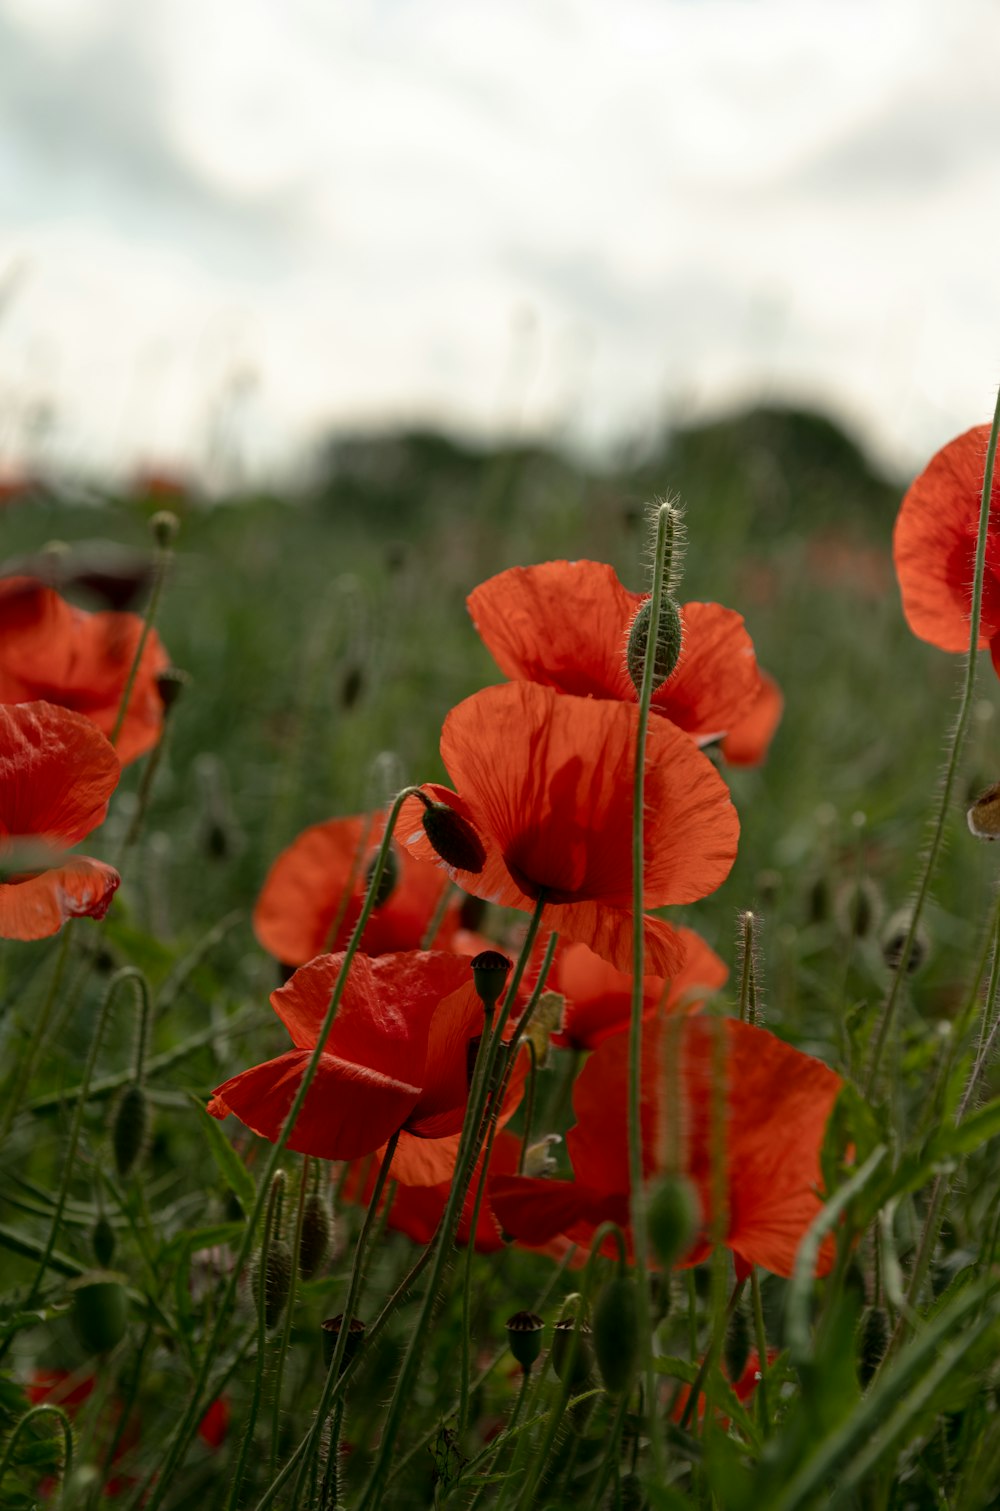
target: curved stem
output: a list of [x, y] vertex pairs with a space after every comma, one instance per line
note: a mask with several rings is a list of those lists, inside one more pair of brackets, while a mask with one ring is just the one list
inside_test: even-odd
[[885, 1044], [897, 1009], [900, 992], [942, 844], [948, 812], [971, 712], [975, 683], [986, 553], [995, 462], [1000, 426], [1000, 396], [998, 392], [987, 449], [980, 509], [970, 612], [970, 637], [959, 709], [951, 735], [938, 804], [913, 905], [908, 929], [883, 1007], [864, 1090], [866, 1097], [870, 1097], [876, 1085]]
[[56, 1416], [62, 1428], [64, 1440], [64, 1455], [62, 1471], [61, 1505], [68, 1511], [69, 1504], [67, 1497], [69, 1479], [72, 1471], [73, 1451], [73, 1436], [71, 1424], [65, 1411], [60, 1407], [52, 1403], [41, 1403], [32, 1407], [18, 1420], [7, 1443], [3, 1456], [0, 1460], [0, 1487], [12, 1462], [14, 1450], [18, 1439], [29, 1422], [44, 1412]]

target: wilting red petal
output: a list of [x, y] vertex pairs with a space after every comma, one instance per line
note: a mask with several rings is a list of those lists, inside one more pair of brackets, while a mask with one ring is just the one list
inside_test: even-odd
[[[93, 614], [71, 605], [51, 589], [31, 578], [16, 577], [0, 580], [0, 703], [19, 703], [42, 700], [77, 711], [92, 721], [108, 737], [113, 732], [120, 703], [143, 629], [143, 621], [134, 614], [106, 611]], [[155, 631], [148, 632], [116, 748], [122, 762], [127, 764], [155, 745], [162, 731], [163, 707], [156, 680], [170, 661]]]
[[[367, 885], [366, 869], [384, 835], [385, 814], [334, 819], [308, 828], [273, 862], [253, 915], [254, 930], [264, 949], [286, 964], [299, 965], [322, 953], [344, 948], [357, 921]], [[448, 882], [438, 867], [420, 861], [403, 845], [393, 845], [401, 876], [385, 902], [373, 911], [361, 943], [365, 953], [371, 955], [419, 948]], [[448, 932], [445, 928], [434, 943], [440, 948]], [[454, 929], [454, 909], [447, 924]]]
[[[915, 635], [947, 651], [958, 652], [968, 648], [976, 539], [990, 427], [983, 425], [968, 430], [938, 451], [904, 496], [894, 529], [893, 552], [906, 620]], [[984, 647], [1000, 630], [1000, 472], [998, 468], [991, 496], [979, 646]]]
[[74, 845], [104, 820], [109, 798], [120, 776], [120, 760], [106, 739], [87, 718], [46, 702], [0, 705], [0, 838], [40, 836], [65, 846]]
[[[648, 595], [629, 592], [608, 564], [586, 561], [559, 561], [505, 571], [477, 587], [468, 597], [468, 607], [477, 629], [500, 668], [509, 678], [537, 683], [566, 694], [636, 703], [636, 692], [627, 669], [625, 651], [630, 625]], [[740, 615], [717, 604], [693, 603], [681, 606], [684, 645], [676, 668], [654, 697], [653, 710], [696, 737], [707, 739], [733, 725], [756, 690], [757, 672], [752, 643]]]
[[55, 934], [71, 918], [88, 916], [97, 919], [103, 918], [120, 883], [119, 873], [112, 867], [86, 856], [67, 856], [64, 864], [30, 876], [0, 884], [0, 937], [28, 941], [43, 939]]
[[729, 730], [720, 743], [720, 751], [729, 765], [748, 767], [760, 765], [766, 757], [772, 739], [781, 720], [785, 701], [777, 683], [768, 673], [761, 671], [758, 691], [750, 706], [739, 721]]

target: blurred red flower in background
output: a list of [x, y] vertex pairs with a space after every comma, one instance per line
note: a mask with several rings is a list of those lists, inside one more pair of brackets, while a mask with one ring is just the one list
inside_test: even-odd
[[727, 764], [735, 766], [752, 767], [762, 764], [767, 755], [771, 742], [781, 720], [785, 700], [775, 679], [761, 670], [759, 688], [749, 707], [721, 740], [719, 748]]
[[62, 853], [96, 828], [106, 816], [108, 800], [119, 780], [121, 762], [108, 741], [87, 717], [44, 702], [0, 706], [0, 894], [0, 937], [34, 941], [55, 934], [69, 918], [80, 916], [103, 917], [121, 880], [116, 870], [100, 861]]

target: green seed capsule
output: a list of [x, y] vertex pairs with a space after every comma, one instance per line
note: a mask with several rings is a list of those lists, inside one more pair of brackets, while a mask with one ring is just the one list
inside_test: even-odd
[[148, 1100], [144, 1088], [136, 1082], [125, 1088], [118, 1103], [112, 1128], [112, 1142], [115, 1165], [120, 1178], [126, 1176], [139, 1161], [144, 1151], [149, 1132], [150, 1120]]
[[303, 1280], [310, 1280], [317, 1274], [329, 1250], [332, 1234], [332, 1220], [327, 1202], [316, 1192], [308, 1195], [304, 1206], [299, 1254], [299, 1274]]
[[476, 955], [470, 962], [476, 991], [488, 1012], [492, 1011], [503, 991], [512, 965], [510, 959], [499, 951], [487, 950]]
[[96, 1221], [91, 1236], [91, 1242], [93, 1251], [98, 1264], [103, 1269], [107, 1269], [112, 1261], [116, 1245], [115, 1233], [108, 1219], [102, 1214]]
[[[655, 648], [652, 687], [653, 693], [667, 680], [675, 668], [681, 653], [683, 630], [678, 606], [668, 596], [661, 599], [659, 627]], [[641, 692], [645, 658], [650, 631], [651, 613], [651, 602], [648, 598], [640, 607], [631, 625], [626, 652], [627, 668], [637, 694]]]
[[108, 1353], [121, 1341], [127, 1329], [128, 1313], [128, 1295], [125, 1287], [117, 1277], [105, 1271], [96, 1271], [82, 1278], [73, 1295], [73, 1322], [81, 1344], [88, 1353]]
[[857, 1339], [858, 1361], [858, 1376], [861, 1387], [866, 1388], [870, 1384], [885, 1354], [889, 1339], [889, 1320], [885, 1308], [880, 1306], [869, 1306], [863, 1312], [858, 1326]]
[[[570, 1316], [561, 1319], [554, 1326], [551, 1354], [553, 1367], [558, 1378], [565, 1381], [568, 1370], [571, 1387], [579, 1387], [590, 1377], [593, 1367], [593, 1354], [591, 1346], [591, 1327]], [[575, 1354], [570, 1372], [571, 1346], [575, 1330], [576, 1336]]]
[[659, 1181], [648, 1194], [647, 1221], [649, 1237], [658, 1259], [664, 1269], [669, 1269], [690, 1250], [700, 1227], [701, 1217], [700, 1203], [696, 1189], [688, 1178], [683, 1176], [668, 1176]]
[[544, 1324], [543, 1319], [535, 1314], [527, 1311], [519, 1311], [507, 1320], [506, 1325], [509, 1347], [516, 1361], [525, 1373], [529, 1373], [540, 1354]]
[[637, 1366], [639, 1349], [639, 1325], [635, 1283], [629, 1275], [617, 1275], [606, 1284], [599, 1297], [594, 1311], [593, 1334], [594, 1351], [601, 1376], [608, 1391], [616, 1393], [626, 1391], [630, 1386]]
[[[264, 1279], [264, 1303], [266, 1328], [271, 1329], [276, 1325], [282, 1314], [290, 1292], [293, 1262], [289, 1245], [281, 1239], [273, 1238], [268, 1249], [266, 1272]], [[261, 1267], [258, 1261], [254, 1288], [259, 1307], [261, 1291]]]
[[740, 1380], [746, 1367], [750, 1353], [750, 1327], [748, 1315], [745, 1307], [737, 1305], [730, 1318], [727, 1327], [723, 1347], [723, 1358], [727, 1377], [734, 1384]]

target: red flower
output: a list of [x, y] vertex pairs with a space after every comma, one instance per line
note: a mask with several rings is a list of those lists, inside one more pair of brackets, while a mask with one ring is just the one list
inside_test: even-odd
[[[6, 862], [0, 874], [0, 937], [34, 941], [55, 934], [69, 918], [79, 916], [103, 917], [120, 882], [117, 871], [102, 862], [76, 855], [58, 856], [58, 863], [36, 867], [31, 851], [59, 852], [76, 843], [104, 820], [109, 798], [119, 779], [120, 762], [111, 745], [86, 717], [43, 702], [0, 706], [0, 863]], [[28, 870], [18, 858], [18, 849], [27, 845]]]
[[[261, 945], [285, 965], [301, 965], [324, 952], [344, 949], [358, 919], [367, 887], [367, 871], [385, 832], [385, 813], [336, 819], [307, 828], [277, 858], [270, 870], [253, 914], [254, 931]], [[366, 955], [418, 949], [448, 883], [438, 867], [416, 860], [407, 848], [394, 844], [392, 853], [400, 874], [386, 899], [371, 915], [362, 943]], [[445, 949], [457, 924], [457, 908], [451, 908], [434, 945]]]
[[[630, 626], [647, 595], [630, 592], [620, 582], [611, 566], [591, 561], [555, 562], [504, 571], [473, 590], [466, 602], [477, 629], [505, 676], [538, 683], [564, 693], [637, 703], [637, 695], [626, 666], [625, 649]], [[681, 655], [671, 675], [653, 696], [651, 708], [701, 742], [712, 740], [734, 725], [750, 705], [757, 690], [758, 672], [753, 646], [739, 614], [714, 603], [696, 603], [681, 605], [683, 636]]]
[[[544, 892], [547, 924], [564, 937], [582, 942], [623, 970], [630, 968], [632, 940], [632, 781], [638, 722], [638, 708], [620, 703], [567, 696], [532, 683], [513, 683], [481, 691], [448, 713], [441, 737], [441, 755], [459, 793], [431, 784], [423, 790], [473, 826], [485, 851], [485, 862], [478, 872], [448, 866], [453, 878], [469, 893], [503, 905], [530, 911]], [[728, 874], [735, 856], [739, 825], [723, 780], [687, 737], [663, 719], [649, 729], [646, 757], [645, 894], [648, 907], [695, 901], [718, 887]], [[684, 947], [675, 930], [661, 920], [646, 918], [644, 925], [651, 973], [671, 976], [683, 963]], [[435, 854], [422, 828], [423, 805], [414, 797], [404, 806], [400, 830], [423, 859]]]
[[[17, 704], [41, 699], [85, 714], [109, 738], [112, 733], [143, 625], [137, 615], [108, 611], [91, 613], [71, 605], [51, 589], [31, 578], [12, 577], [0, 581], [0, 703]], [[160, 738], [164, 710], [155, 679], [170, 663], [156, 632], [149, 632], [116, 748], [124, 765], [148, 751]]]
[[[377, 957], [356, 956], [316, 1075], [287, 1145], [290, 1149], [327, 1159], [350, 1160], [377, 1150], [402, 1128], [419, 1138], [438, 1139], [461, 1129], [468, 1090], [469, 1045], [483, 1030], [483, 1011], [471, 980], [469, 958], [415, 951]], [[293, 1051], [236, 1075], [217, 1089], [207, 1110], [220, 1119], [233, 1111], [250, 1129], [273, 1142], [277, 1139], [313, 1051], [343, 957], [324, 954], [300, 969], [269, 999], [297, 1046]]]
[[[592, 1051], [606, 1038], [627, 1028], [630, 1022], [632, 977], [599, 958], [584, 944], [571, 944], [557, 953], [554, 972], [548, 984], [567, 998], [561, 1029], [551, 1037], [556, 1047]], [[689, 1012], [700, 1008], [705, 997], [720, 987], [728, 976], [726, 965], [695, 931], [683, 927], [676, 932], [686, 947], [683, 965], [670, 980], [648, 975], [643, 981], [644, 1019], [662, 1009], [668, 1012]]]
[[719, 743], [721, 752], [728, 765], [752, 767], [763, 763], [783, 713], [784, 701], [779, 685], [768, 673], [761, 671], [758, 692], [742, 716]]
[[[971, 428], [938, 451], [904, 496], [894, 531], [893, 552], [906, 620], [916, 636], [946, 651], [958, 652], [968, 648], [975, 552], [989, 430], [986, 425]], [[1000, 669], [1000, 468], [994, 475], [987, 538], [979, 648], [989, 646], [995, 667]]]
[[[663, 1167], [668, 1129], [676, 1111], [668, 1105], [669, 1081], [662, 1066], [675, 1032], [680, 1045], [684, 1124], [683, 1129], [684, 1167], [699, 1191], [703, 1215], [703, 1232], [683, 1264], [698, 1263], [709, 1253], [712, 1226], [712, 1112], [718, 1060], [724, 1062], [726, 1210], [722, 1215], [724, 1243], [736, 1256], [738, 1272], [755, 1263], [785, 1277], [791, 1274], [800, 1239], [820, 1209], [820, 1154], [826, 1122], [843, 1082], [832, 1070], [763, 1030], [734, 1020], [693, 1017], [669, 1026], [663, 1018], [651, 1020], [644, 1035], [641, 1098], [644, 1167], [648, 1176]], [[504, 1231], [535, 1246], [560, 1234], [588, 1246], [599, 1223], [609, 1219], [628, 1229], [630, 1189], [627, 1138], [628, 1034], [621, 1033], [605, 1040], [590, 1058], [576, 1081], [574, 1104], [578, 1122], [567, 1134], [567, 1149], [577, 1178], [573, 1181], [495, 1177], [489, 1194]], [[832, 1246], [821, 1254], [821, 1273], [830, 1267]]]
[[[760, 1357], [756, 1349], [751, 1349], [747, 1357], [747, 1361], [741, 1374], [737, 1380], [731, 1382], [731, 1388], [738, 1401], [743, 1403], [751, 1398], [761, 1378]], [[684, 1384], [676, 1394], [671, 1413], [673, 1420], [680, 1422], [684, 1415], [690, 1395], [690, 1388]], [[704, 1419], [706, 1407], [706, 1396], [699, 1392], [697, 1415], [699, 1421]], [[719, 1428], [724, 1431], [729, 1427], [729, 1418], [719, 1412]], [[767, 1350], [769, 1365], [777, 1359], [779, 1351], [774, 1349]]]
[[210, 1405], [202, 1418], [198, 1428], [198, 1435], [207, 1446], [213, 1450], [219, 1450], [227, 1436], [231, 1413], [228, 1396], [220, 1395]]

